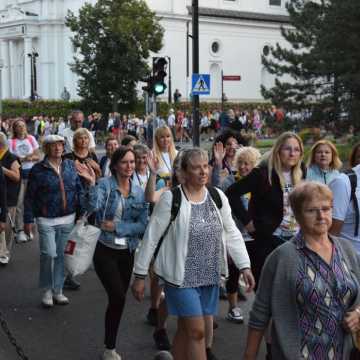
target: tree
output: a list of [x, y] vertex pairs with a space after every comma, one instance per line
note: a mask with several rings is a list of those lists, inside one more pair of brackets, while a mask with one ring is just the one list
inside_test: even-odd
[[150, 72], [146, 60], [152, 52], [157, 52], [162, 48], [163, 29], [155, 15], [148, 7], [144, 0], [99, 0], [93, 5], [86, 3], [79, 11], [78, 17], [69, 10], [66, 19], [66, 24], [73, 33], [72, 42], [77, 52], [70, 68], [79, 76], [78, 92], [90, 109], [95, 109], [107, 112], [114, 104], [115, 108], [118, 102], [126, 104], [135, 104], [137, 99], [136, 84]]
[[310, 107], [319, 112], [328, 120], [329, 115], [334, 120], [338, 119], [341, 113], [348, 112], [354, 117], [357, 113], [356, 107], [360, 99], [359, 83], [360, 69], [360, 27], [359, 22], [360, 2], [351, 0], [323, 0], [319, 1], [299, 0], [292, 0], [286, 4], [290, 20], [290, 26], [281, 28], [282, 35], [288, 43], [288, 47], [282, 47], [278, 44], [270, 49], [270, 56], [262, 55], [262, 61], [267, 70], [275, 76], [275, 86], [269, 89], [262, 87], [261, 91], [264, 97], [271, 100], [276, 104], [291, 108], [301, 109]]

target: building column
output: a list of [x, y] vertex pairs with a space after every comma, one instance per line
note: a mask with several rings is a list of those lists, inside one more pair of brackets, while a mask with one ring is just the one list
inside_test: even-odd
[[32, 82], [31, 75], [31, 58], [27, 55], [32, 53], [33, 49], [32, 48], [32, 38], [28, 37], [25, 37], [24, 40], [24, 92], [24, 98], [29, 99], [31, 95], [31, 80]]
[[1, 58], [2, 58], [4, 62], [4, 66], [2, 70], [2, 83], [0, 86], [2, 86], [2, 94], [3, 98], [10, 98], [11, 96], [11, 89], [10, 74], [9, 53], [9, 41], [5, 40], [1, 40]]
[[15, 41], [10, 39], [9, 44], [9, 74], [10, 92], [9, 97], [11, 98], [15, 98], [16, 96], [16, 92], [15, 73], [16, 69], [15, 58]]

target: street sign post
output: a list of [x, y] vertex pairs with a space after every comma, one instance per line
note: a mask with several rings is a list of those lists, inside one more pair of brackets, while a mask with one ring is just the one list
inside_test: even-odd
[[239, 75], [223, 75], [223, 80], [226, 81], [239, 81], [241, 80], [241, 76]]
[[225, 94], [224, 91], [224, 81], [241, 81], [241, 76], [239, 75], [225, 75], [224, 76], [223, 71], [221, 71], [221, 90], [222, 94], [221, 101], [221, 106], [222, 112], [224, 109]]
[[192, 77], [192, 95], [209, 95], [210, 93], [210, 75], [208, 74], [193, 74]]

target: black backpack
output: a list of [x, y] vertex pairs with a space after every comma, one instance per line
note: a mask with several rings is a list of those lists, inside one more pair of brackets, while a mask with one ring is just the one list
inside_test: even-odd
[[[181, 191], [180, 186], [178, 186], [171, 189], [171, 191], [173, 196], [172, 201], [170, 221], [161, 237], [154, 253], [154, 260], [157, 256], [163, 241], [168, 232], [171, 225], [177, 217], [179, 210], [181, 206]], [[214, 187], [209, 186], [207, 189], [212, 199], [215, 203], [219, 211], [222, 207], [222, 201], [219, 193], [218, 190]]]
[[355, 214], [355, 225], [354, 236], [357, 237], [359, 233], [359, 220], [360, 222], [359, 206], [358, 201], [356, 196], [357, 180], [357, 176], [355, 172], [351, 169], [352, 170], [347, 171], [346, 174], [349, 178], [351, 186], [351, 195], [350, 199], [353, 203]]

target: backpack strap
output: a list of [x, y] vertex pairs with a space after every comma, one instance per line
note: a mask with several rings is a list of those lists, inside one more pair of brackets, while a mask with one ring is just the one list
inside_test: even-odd
[[215, 203], [218, 209], [220, 210], [222, 207], [222, 200], [218, 191], [216, 188], [217, 187], [209, 186], [207, 188], [212, 199]]
[[10, 142], [13, 153], [14, 152], [16, 148], [16, 138], [12, 138]]
[[35, 145], [34, 139], [30, 134], [29, 136], [28, 134], [27, 139], [30, 143], [33, 149], [34, 150], [36, 146]]
[[178, 186], [171, 189], [172, 195], [171, 214], [169, 223], [166, 228], [158, 243], [158, 244], [154, 253], [154, 258], [155, 260], [157, 256], [164, 239], [168, 232], [172, 223], [173, 223], [177, 216], [181, 205], [181, 191], [179, 186]]
[[346, 173], [349, 178], [351, 186], [351, 195], [350, 199], [353, 203], [355, 214], [355, 225], [354, 236], [357, 237], [359, 233], [359, 224], [360, 220], [359, 207], [358, 201], [356, 196], [357, 180], [357, 175], [352, 169], [346, 172]]

